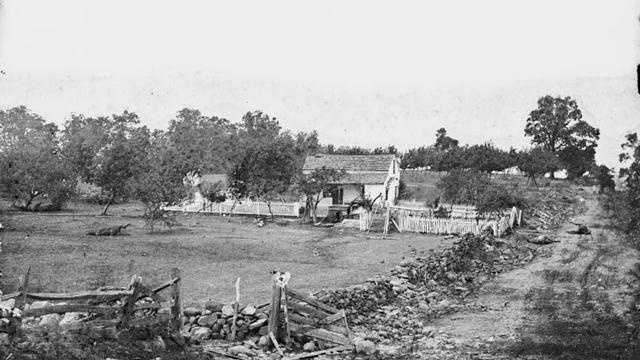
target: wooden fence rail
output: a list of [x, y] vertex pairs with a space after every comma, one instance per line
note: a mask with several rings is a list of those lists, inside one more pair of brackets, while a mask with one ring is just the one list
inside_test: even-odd
[[[142, 278], [136, 275], [132, 277], [129, 287], [125, 290], [106, 290], [86, 291], [71, 293], [28, 293], [28, 285], [30, 269], [28, 269], [25, 276], [21, 278], [18, 291], [0, 296], [1, 301], [15, 300], [13, 309], [19, 309], [20, 317], [17, 322], [13, 321], [14, 327], [19, 327], [22, 319], [43, 316], [49, 314], [59, 314], [75, 312], [100, 315], [110, 317], [120, 317], [116, 323], [117, 327], [122, 328], [127, 327], [131, 321], [135, 312], [145, 310], [152, 310], [156, 313], [160, 310], [162, 298], [157, 294], [162, 290], [171, 289], [172, 304], [170, 313], [176, 332], [180, 331], [182, 324], [182, 317], [180, 303], [180, 273], [178, 269], [173, 269], [171, 280], [151, 290], [142, 284]], [[70, 304], [54, 304], [36, 308], [28, 307], [32, 300], [58, 302], [74, 302]], [[158, 303], [136, 305], [136, 302], [148, 296]], [[118, 300], [123, 301], [121, 306], [107, 305]], [[15, 333], [16, 329], [12, 329], [11, 333]]]

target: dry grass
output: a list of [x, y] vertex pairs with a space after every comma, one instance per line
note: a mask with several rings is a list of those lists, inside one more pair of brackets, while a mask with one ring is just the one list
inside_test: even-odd
[[[9, 211], [0, 212], [0, 221], [16, 230], [0, 233], [3, 248], [0, 257], [0, 268], [5, 275], [0, 280], [1, 289], [6, 292], [14, 290], [19, 276], [23, 274], [27, 266], [31, 266], [30, 291], [78, 291], [106, 285], [125, 285], [132, 274], [142, 275], [145, 283], [155, 285], [167, 281], [171, 267], [179, 267], [182, 271], [185, 303], [199, 303], [211, 298], [220, 301], [231, 301], [234, 296], [233, 281], [240, 276], [243, 301], [267, 302], [270, 295], [270, 272], [274, 269], [291, 272], [293, 286], [304, 290], [315, 291], [358, 283], [378, 273], [385, 273], [406, 256], [440, 246], [445, 242], [439, 237], [414, 234], [394, 234], [385, 240], [378, 234], [361, 233], [355, 230], [316, 228], [291, 222], [271, 223], [259, 228], [251, 218], [240, 217], [230, 218], [201, 215], [180, 215], [177, 220], [183, 225], [174, 231], [149, 234], [143, 227], [144, 222], [139, 216], [143, 210], [139, 204], [115, 205], [107, 217], [95, 216], [102, 207], [78, 203], [70, 205], [70, 210], [60, 213], [29, 213]], [[89, 229], [125, 223], [133, 224], [125, 231], [130, 235], [113, 237], [99, 237], [84, 235]]]

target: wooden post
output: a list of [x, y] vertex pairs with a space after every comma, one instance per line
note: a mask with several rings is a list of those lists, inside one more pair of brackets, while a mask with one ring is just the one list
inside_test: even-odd
[[26, 305], [27, 295], [27, 289], [29, 281], [30, 271], [30, 265], [26, 271], [24, 277], [21, 277], [19, 281], [18, 292], [20, 294], [15, 303], [14, 307], [19, 309], [24, 310], [24, 306]]
[[387, 210], [384, 225], [384, 235], [386, 236], [388, 233], [389, 224], [390, 220], [390, 211], [391, 211], [390, 207], [387, 207]]
[[233, 305], [233, 317], [231, 327], [231, 332], [230, 337], [231, 341], [235, 341], [236, 339], [237, 326], [236, 324], [239, 305], [240, 297], [239, 287], [240, 285], [240, 277], [238, 277], [235, 283], [235, 292], [236, 294], [235, 301]]
[[270, 333], [276, 338], [274, 339], [279, 339], [280, 331], [280, 321], [281, 299], [282, 295], [281, 294], [282, 289], [278, 286], [277, 282], [277, 277], [280, 273], [274, 273], [273, 278], [272, 291], [271, 310], [269, 318], [268, 328]]
[[289, 323], [287, 294], [287, 290], [286, 286], [284, 286], [281, 292], [283, 304], [283, 311], [285, 323], [286, 331], [286, 337], [285, 342], [288, 346], [291, 342], [291, 335]]
[[183, 324], [182, 311], [180, 294], [181, 282], [181, 271], [177, 268], [173, 268], [171, 271], [171, 277], [175, 279], [176, 278], [180, 279], [174, 283], [171, 287], [171, 292], [172, 302], [170, 310], [171, 310], [171, 324], [174, 330], [179, 332], [182, 328]]
[[140, 287], [141, 283], [141, 276], [133, 275], [130, 282], [129, 287], [129, 291], [131, 291], [131, 294], [127, 295], [124, 301], [122, 308], [121, 318], [117, 328], [126, 328], [130, 320], [133, 316], [134, 309], [135, 303], [137, 299], [141, 289]]

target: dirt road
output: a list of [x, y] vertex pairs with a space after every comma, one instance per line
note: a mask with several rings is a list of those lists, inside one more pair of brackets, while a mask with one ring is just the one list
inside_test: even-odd
[[435, 336], [424, 344], [421, 351], [425, 358], [518, 359], [640, 359], [640, 349], [625, 316], [631, 300], [630, 295], [626, 294], [631, 278], [628, 272], [640, 259], [637, 251], [624, 244], [620, 238], [605, 226], [606, 219], [593, 195], [588, 195], [585, 204], [586, 211], [574, 218], [574, 222], [587, 224], [592, 231], [592, 235], [574, 235], [566, 232], [577, 227], [567, 221], [554, 236], [560, 242], [547, 246], [548, 256], [542, 256], [522, 268], [502, 274], [483, 287], [477, 298], [478, 308], [487, 310], [455, 314], [440, 319], [432, 325], [436, 332]]

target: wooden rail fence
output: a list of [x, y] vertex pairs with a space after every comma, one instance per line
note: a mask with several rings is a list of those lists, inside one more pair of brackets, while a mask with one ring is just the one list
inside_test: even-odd
[[[14, 335], [19, 329], [23, 320], [32, 317], [38, 317], [50, 314], [62, 314], [71, 312], [86, 313], [87, 319], [100, 318], [102, 324], [114, 325], [118, 328], [127, 328], [134, 320], [134, 313], [141, 311], [152, 314], [157, 314], [161, 307], [162, 298], [158, 293], [166, 289], [171, 289], [170, 322], [178, 334], [182, 326], [182, 319], [180, 297], [180, 273], [179, 269], [172, 269], [172, 279], [158, 287], [152, 289], [142, 284], [142, 277], [133, 275], [127, 288], [112, 290], [104, 290], [86, 291], [71, 293], [44, 293], [28, 292], [30, 268], [25, 275], [21, 277], [19, 286], [16, 292], [0, 296], [0, 300], [5, 304], [14, 301], [3, 313], [6, 313], [10, 325], [7, 332]], [[55, 304], [38, 307], [30, 307], [32, 301], [65, 302], [61, 304]], [[151, 303], [136, 305], [139, 300], [147, 297], [153, 299]], [[121, 306], [112, 305], [119, 301]]]

